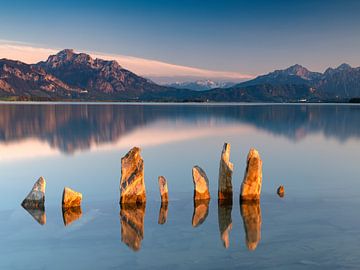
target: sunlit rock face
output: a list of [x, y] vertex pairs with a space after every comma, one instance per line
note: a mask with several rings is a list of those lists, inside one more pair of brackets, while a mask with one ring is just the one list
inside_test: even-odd
[[163, 202], [162, 204], [161, 202], [160, 212], [159, 210], [158, 224], [162, 224], [161, 225], [166, 223], [167, 219], [168, 211], [168, 202]]
[[141, 242], [144, 237], [144, 221], [146, 205], [145, 203], [141, 204], [121, 204], [120, 218], [121, 220], [121, 241], [131, 248], [132, 250], [136, 251], [140, 250], [141, 246]]
[[240, 204], [240, 209], [241, 215], [243, 219], [245, 233], [246, 235], [246, 244], [248, 249], [252, 251], [256, 249], [259, 242], [260, 242], [261, 236], [261, 223], [262, 223], [260, 203], [259, 201], [245, 201]]
[[81, 205], [82, 198], [82, 194], [71, 189], [67, 187], [65, 187], [63, 193], [62, 200], [62, 204], [63, 208], [78, 207]]
[[44, 206], [36, 207], [35, 208], [33, 207], [28, 208], [24, 205], [22, 205], [25, 210], [41, 225], [47, 224], [46, 223], [46, 215]]
[[121, 170], [120, 189], [121, 195], [120, 202], [121, 204], [125, 203], [128, 204], [144, 203], [146, 200], [146, 192], [144, 180], [144, 163], [140, 153], [141, 149], [137, 147], [133, 147], [121, 160]]
[[230, 144], [226, 143], [225, 143], [223, 147], [223, 148], [220, 161], [219, 173], [218, 190], [218, 199], [221, 200], [232, 201], [233, 194], [232, 183], [233, 163], [230, 162], [230, 148], [231, 148]]
[[22, 205], [25, 209], [38, 208], [44, 208], [45, 200], [45, 194], [46, 182], [44, 178], [40, 177], [34, 184], [32, 189], [24, 200], [23, 199]]
[[278, 187], [277, 192], [278, 196], [282, 198], [284, 197], [285, 193], [284, 185], [283, 187], [282, 185]]
[[243, 181], [241, 186], [240, 199], [241, 201], [254, 200], [260, 200], [261, 189], [262, 185], [262, 161], [259, 154], [257, 150], [252, 148], [249, 152], [247, 159], [247, 165]]
[[206, 200], [210, 199], [209, 186], [209, 182], [208, 178], [203, 170], [203, 169], [198, 166], [194, 166], [192, 170], [192, 174], [194, 186], [194, 200]]
[[158, 179], [160, 194], [161, 198], [161, 202], [164, 203], [168, 202], [168, 188], [167, 181], [164, 176], [159, 176]]
[[232, 202], [220, 201], [218, 201], [218, 219], [220, 235], [223, 244], [225, 248], [229, 248], [230, 245], [229, 234], [232, 229], [232, 218], [231, 214], [232, 210]]
[[82, 211], [81, 206], [76, 206], [74, 207], [62, 208], [63, 221], [65, 226], [67, 226], [74, 222], [82, 217]]
[[192, 225], [193, 227], [197, 227], [203, 223], [206, 219], [208, 215], [209, 209], [209, 205], [210, 199], [206, 199], [208, 200], [194, 200], [194, 210], [192, 220]]

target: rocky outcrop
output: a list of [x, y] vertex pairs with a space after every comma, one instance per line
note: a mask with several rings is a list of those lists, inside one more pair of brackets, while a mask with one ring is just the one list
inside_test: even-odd
[[194, 166], [192, 170], [192, 174], [194, 186], [194, 200], [206, 200], [210, 199], [209, 186], [209, 182], [208, 178], [203, 170], [198, 166]]
[[167, 181], [164, 176], [159, 176], [158, 179], [159, 186], [161, 199], [161, 202], [164, 203], [168, 202], [168, 188]]
[[165, 224], [167, 220], [168, 210], [168, 202], [163, 202], [162, 204], [161, 202], [160, 212], [159, 210], [158, 224], [163, 225], [161, 224]]
[[67, 226], [74, 222], [82, 217], [82, 211], [81, 206], [76, 206], [74, 207], [62, 208], [63, 221], [65, 226]]
[[145, 203], [141, 204], [122, 204], [120, 213], [121, 227], [121, 241], [131, 248], [132, 250], [137, 251], [141, 249], [141, 243], [144, 237], [144, 221], [146, 205]]
[[260, 200], [261, 189], [262, 185], [262, 161], [259, 154], [257, 150], [252, 148], [249, 152], [247, 159], [247, 165], [243, 181], [241, 186], [240, 199], [242, 201], [255, 200], [253, 201]]
[[226, 143], [225, 143], [223, 147], [222, 153], [221, 155], [219, 171], [218, 190], [218, 199], [221, 200], [232, 201], [233, 194], [232, 183], [233, 163], [230, 162], [230, 148], [231, 148], [230, 144]]
[[40, 177], [34, 184], [32, 189], [24, 200], [23, 199], [22, 205], [25, 209], [42, 208], [44, 208], [45, 200], [45, 194], [46, 182], [44, 178]]
[[208, 200], [194, 200], [194, 210], [192, 220], [192, 225], [193, 227], [197, 227], [203, 223], [206, 219], [208, 215], [209, 209], [209, 205], [210, 199], [206, 199]]
[[26, 206], [22, 205], [25, 210], [41, 225], [47, 224], [46, 223], [46, 215], [44, 206], [33, 208], [27, 208]]
[[262, 221], [260, 203], [259, 201], [245, 201], [240, 204], [240, 209], [241, 215], [243, 219], [244, 227], [246, 238], [246, 244], [248, 249], [252, 251], [256, 249], [259, 242], [261, 238], [261, 227]]
[[284, 198], [285, 193], [284, 186], [282, 185], [280, 185], [277, 190], [277, 192], [278, 196], [282, 198], [283, 196]]
[[62, 207], [65, 208], [77, 207], [81, 206], [82, 196], [82, 194], [71, 189], [67, 187], [65, 187], [63, 192], [62, 201]]
[[143, 160], [141, 156], [141, 149], [138, 147], [133, 147], [121, 160], [121, 169], [120, 190], [121, 194], [120, 203], [123, 204], [140, 204], [146, 202], [146, 192], [144, 178], [144, 164]]
[[226, 203], [226, 201], [218, 201], [218, 219], [220, 235], [223, 244], [225, 248], [229, 248], [230, 244], [229, 234], [232, 229], [232, 219], [231, 215], [232, 209], [232, 202], [230, 203]]

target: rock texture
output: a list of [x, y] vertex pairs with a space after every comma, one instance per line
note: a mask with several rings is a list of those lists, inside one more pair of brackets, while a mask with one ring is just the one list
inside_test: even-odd
[[209, 205], [210, 199], [206, 199], [208, 200], [194, 200], [194, 210], [192, 220], [192, 225], [193, 227], [197, 227], [203, 223], [206, 219], [208, 215], [209, 209]]
[[160, 212], [159, 210], [158, 224], [162, 224], [161, 225], [166, 223], [167, 219], [168, 211], [168, 202], [163, 202], [165, 203], [161, 203]]
[[223, 147], [223, 148], [220, 161], [219, 173], [218, 190], [218, 198], [219, 200], [223, 200], [232, 201], [233, 194], [232, 183], [233, 163], [230, 162], [230, 148], [231, 148], [230, 144], [226, 143], [225, 143]]
[[77, 207], [62, 208], [63, 220], [65, 226], [67, 226], [74, 222], [82, 217], [82, 211], [81, 206], [77, 206]]
[[241, 201], [252, 200], [260, 200], [261, 189], [262, 185], [262, 161], [259, 154], [257, 150], [252, 148], [249, 152], [247, 159], [247, 165], [243, 181], [241, 186], [240, 199]]
[[132, 250], [137, 251], [141, 249], [141, 243], [144, 237], [144, 221], [146, 205], [145, 203], [141, 204], [122, 204], [120, 213], [121, 225], [121, 241], [131, 248]]
[[41, 225], [47, 224], [46, 223], [46, 215], [44, 206], [33, 208], [28, 208], [23, 205], [23, 207], [37, 222]]
[[120, 190], [121, 194], [120, 203], [134, 204], [143, 203], [146, 201], [146, 192], [144, 178], [144, 164], [143, 160], [141, 156], [141, 149], [138, 147], [133, 147], [121, 160], [121, 169]]
[[246, 244], [248, 248], [248, 249], [252, 251], [256, 249], [259, 242], [260, 242], [261, 236], [261, 223], [262, 223], [260, 203], [255, 201], [247, 201], [242, 203], [241, 202], [240, 209], [241, 215], [243, 219], [245, 233], [246, 235]]
[[32, 189], [24, 200], [23, 199], [22, 205], [25, 209], [40, 208], [44, 208], [45, 200], [45, 194], [46, 182], [44, 178], [40, 177], [35, 184], [34, 184]]
[[283, 196], [284, 198], [285, 193], [284, 186], [282, 185], [278, 187], [277, 192], [278, 196], [282, 198]]
[[164, 176], [159, 176], [158, 179], [159, 186], [161, 199], [161, 202], [164, 203], [168, 202], [168, 188], [167, 181]]
[[219, 201], [218, 204], [218, 219], [220, 235], [222, 241], [225, 248], [229, 248], [230, 245], [229, 234], [232, 229], [232, 219], [231, 215], [232, 209], [232, 201], [231, 203], [227, 203], [224, 201]]
[[71, 189], [67, 187], [65, 187], [63, 193], [62, 200], [62, 204], [63, 208], [77, 207], [81, 206], [82, 196], [82, 194]]
[[210, 199], [209, 186], [209, 181], [204, 171], [198, 166], [194, 166], [192, 170], [192, 174], [194, 186], [194, 200], [205, 200]]

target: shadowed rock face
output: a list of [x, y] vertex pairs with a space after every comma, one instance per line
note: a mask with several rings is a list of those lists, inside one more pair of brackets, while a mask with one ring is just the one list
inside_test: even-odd
[[133, 147], [121, 160], [121, 169], [120, 190], [121, 194], [120, 203], [122, 204], [124, 203], [129, 204], [144, 203], [146, 200], [146, 192], [144, 180], [144, 163], [140, 153], [142, 151], [137, 147]]
[[246, 236], [246, 244], [248, 249], [252, 251], [256, 249], [259, 242], [260, 242], [261, 236], [261, 225], [262, 221], [261, 214], [261, 210], [259, 201], [245, 201], [240, 204], [240, 210], [242, 218], [243, 218], [244, 228]]
[[42, 225], [46, 224], [46, 216], [45, 209], [43, 205], [39, 207], [33, 208], [28, 208], [24, 205], [21, 206], [37, 221], [40, 225]]
[[218, 191], [218, 198], [219, 200], [223, 200], [232, 201], [233, 194], [232, 183], [233, 164], [230, 161], [230, 148], [231, 148], [230, 144], [226, 143], [225, 143], [223, 147], [222, 153], [221, 155], [219, 172]]
[[45, 194], [46, 182], [44, 178], [40, 177], [35, 184], [34, 184], [32, 189], [24, 200], [23, 199], [22, 205], [25, 209], [38, 208], [44, 208], [45, 200]]
[[120, 218], [121, 220], [121, 241], [131, 248], [132, 250], [136, 251], [140, 250], [141, 246], [141, 242], [144, 237], [144, 220], [146, 205], [145, 203], [141, 204], [121, 204]]
[[206, 200], [210, 199], [209, 186], [209, 181], [207, 176], [203, 169], [202, 169], [198, 166], [194, 166], [192, 170], [192, 174], [194, 186], [194, 200]]
[[225, 248], [229, 248], [230, 245], [229, 234], [232, 229], [232, 219], [231, 215], [232, 209], [232, 202], [220, 201], [218, 201], [218, 219], [220, 235], [222, 241]]
[[82, 198], [82, 194], [71, 189], [67, 187], [65, 187], [63, 193], [62, 200], [62, 204], [63, 208], [78, 207], [81, 205]]
[[167, 181], [164, 176], [159, 176], [158, 179], [159, 186], [161, 199], [162, 203], [168, 202], [168, 190]]
[[81, 206], [76, 206], [74, 207], [62, 208], [63, 221], [65, 226], [67, 226], [74, 222], [82, 217], [82, 211]]
[[249, 153], [247, 157], [247, 165], [243, 181], [241, 186], [240, 199], [241, 201], [250, 200], [260, 200], [262, 181], [262, 161], [258, 152], [256, 149], [250, 149]]
[[210, 199], [206, 199], [208, 200], [194, 200], [194, 210], [192, 220], [192, 225], [193, 227], [197, 227], [203, 223], [206, 219], [208, 215], [209, 209], [209, 205]]
[[162, 224], [161, 225], [166, 223], [167, 219], [168, 211], [168, 202], [163, 202], [162, 204], [161, 202], [160, 212], [159, 210], [158, 224]]

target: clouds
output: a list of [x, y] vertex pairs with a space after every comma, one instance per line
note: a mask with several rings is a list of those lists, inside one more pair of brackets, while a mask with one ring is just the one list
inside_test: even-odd
[[[209, 79], [229, 81], [241, 81], [253, 78], [253, 76], [236, 72], [211, 70], [173, 64], [163, 62], [159, 61], [123, 55], [84, 51], [95, 58], [100, 58], [108, 60], [116, 60], [122, 66], [139, 75], [150, 78], [156, 82], [162, 83], [180, 81], [186, 81], [200, 79]], [[0, 58], [5, 58], [23, 61], [26, 63], [35, 63], [41, 61], [46, 60], [49, 55], [55, 54], [62, 49], [36, 47], [34, 45], [23, 43], [4, 41], [0, 41]]]

